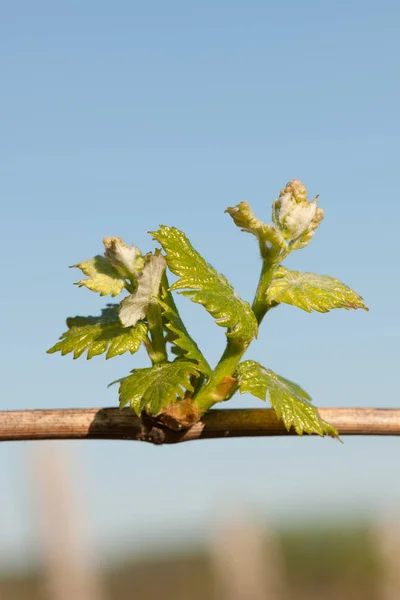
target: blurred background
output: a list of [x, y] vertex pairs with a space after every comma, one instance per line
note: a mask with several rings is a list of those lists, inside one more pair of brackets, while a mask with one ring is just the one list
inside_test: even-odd
[[[371, 312], [334, 311], [325, 315], [304, 313], [290, 306], [281, 307], [266, 321], [259, 338], [246, 355], [305, 387], [319, 406], [398, 407], [399, 265], [399, 94], [400, 9], [397, 1], [279, 2], [221, 2], [72, 0], [65, 2], [15, 0], [0, 7], [0, 170], [3, 308], [0, 318], [2, 382], [0, 410], [17, 409], [117, 406], [117, 390], [106, 386], [135, 366], [147, 366], [145, 353], [104, 362], [103, 356], [88, 361], [44, 353], [65, 330], [66, 316], [98, 314], [106, 299], [72, 285], [80, 275], [67, 267], [102, 252], [102, 237], [117, 235], [147, 251], [154, 247], [148, 232], [162, 223], [182, 228], [205, 258], [228, 277], [241, 296], [251, 301], [260, 267], [255, 241], [235, 228], [224, 209], [246, 199], [259, 217], [269, 222], [271, 204], [289, 179], [299, 178], [308, 186], [310, 197], [318, 194], [326, 217], [309, 247], [289, 258], [288, 267], [336, 276], [363, 296]], [[256, 439], [195, 442], [166, 448], [128, 442], [3, 443], [0, 448], [0, 600], [144, 598], [298, 599], [398, 599], [400, 564], [400, 482], [398, 474], [399, 444], [395, 438], [346, 438], [343, 445], [329, 439]], [[224, 333], [199, 306], [178, 299], [188, 327], [212, 365], [217, 361], [224, 347]], [[231, 403], [238, 407], [260, 406], [257, 400], [245, 394]]]

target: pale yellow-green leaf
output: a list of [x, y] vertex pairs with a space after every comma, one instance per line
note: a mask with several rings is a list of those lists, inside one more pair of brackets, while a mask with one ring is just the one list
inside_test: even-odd
[[236, 374], [238, 378], [240, 393], [248, 392], [264, 401], [268, 398], [277, 415], [278, 419], [282, 420], [288, 432], [293, 427], [298, 435], [305, 433], [311, 434], [315, 433], [321, 436], [326, 435], [333, 437], [338, 437], [337, 430], [319, 417], [317, 408], [312, 405], [310, 396], [298, 385], [265, 368], [255, 361], [249, 360], [239, 364]]
[[296, 306], [308, 312], [317, 311], [323, 313], [335, 308], [355, 309], [360, 308], [368, 310], [363, 301], [363, 298], [337, 279], [329, 276], [306, 272], [291, 271], [283, 267], [278, 267], [267, 293], [267, 299], [269, 303], [284, 303]]
[[93, 291], [98, 293], [102, 296], [106, 295], [117, 296], [124, 288], [126, 283], [124, 279], [113, 265], [109, 261], [106, 257], [97, 254], [95, 257], [72, 266], [82, 270], [83, 274], [87, 276], [87, 279], [83, 279], [76, 283], [79, 287], [84, 286]]

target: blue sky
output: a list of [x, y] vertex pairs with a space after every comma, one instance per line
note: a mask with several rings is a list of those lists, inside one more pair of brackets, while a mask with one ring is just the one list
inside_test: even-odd
[[[326, 216], [311, 245], [288, 260], [289, 267], [337, 276], [365, 297], [370, 313], [338, 311], [325, 315], [310, 315], [286, 306], [270, 314], [249, 356], [304, 386], [320, 406], [398, 406], [399, 258], [398, 244], [400, 213], [398, 197], [400, 79], [398, 66], [400, 10], [397, 2], [201, 2], [30, 2], [17, 0], [2, 7], [0, 22], [1, 115], [0, 178], [3, 234], [1, 344], [2, 384], [1, 409], [114, 406], [117, 402], [116, 389], [105, 386], [134, 366], [146, 366], [145, 356], [74, 361], [70, 358], [44, 354], [64, 330], [67, 315], [98, 313], [105, 300], [72, 285], [79, 275], [66, 267], [100, 252], [104, 235], [117, 235], [147, 251], [154, 247], [148, 232], [163, 223], [180, 227], [210, 262], [227, 276], [242, 296], [251, 300], [260, 268], [255, 241], [237, 230], [223, 209], [246, 198], [260, 217], [269, 220], [271, 202], [290, 178], [302, 178], [312, 196], [318, 193]], [[106, 561], [119, 554], [204, 538], [209, 523], [230, 504], [245, 503], [264, 519], [332, 517], [337, 514], [375, 514], [400, 502], [400, 484], [393, 471], [397, 439], [347, 438], [344, 445], [323, 439], [244, 439], [159, 448], [127, 442], [64, 442], [80, 465], [83, 497], [99, 556]], [[33, 560], [35, 543], [28, 471], [34, 444], [3, 444], [0, 450], [2, 535], [0, 568]], [[201, 308], [180, 302], [191, 331], [212, 363], [217, 361], [224, 344], [224, 333]], [[249, 395], [234, 400], [234, 406], [259, 406]]]

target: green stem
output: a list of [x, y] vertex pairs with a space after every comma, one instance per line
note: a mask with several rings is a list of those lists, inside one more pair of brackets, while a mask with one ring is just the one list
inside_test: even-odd
[[232, 377], [243, 355], [247, 349], [249, 342], [238, 343], [228, 339], [227, 345], [223, 354], [207, 384], [201, 388], [197, 395], [193, 399], [193, 403], [199, 410], [201, 414], [210, 409], [215, 403], [225, 400], [235, 382]]
[[153, 364], [158, 364], [167, 361], [168, 359], [166, 348], [166, 344], [164, 339], [161, 309], [157, 303], [153, 302], [149, 305], [147, 314], [148, 326], [151, 337], [151, 347], [147, 349]]
[[[227, 346], [211, 377], [205, 386], [201, 388], [197, 394], [193, 397], [193, 404], [203, 413], [210, 409], [215, 403], [229, 399], [234, 394], [237, 389], [237, 383], [232, 377], [240, 361], [252, 340], [242, 342], [234, 341], [228, 338]], [[271, 306], [266, 299], [266, 294], [272, 280], [275, 270], [279, 263], [277, 259], [279, 251], [275, 252], [262, 250], [263, 264], [258, 285], [252, 307], [259, 325]]]
[[257, 319], [258, 324], [260, 325], [265, 315], [271, 307], [271, 304], [267, 302], [266, 295], [269, 287], [273, 278], [275, 270], [278, 265], [273, 258], [269, 257], [264, 259], [259, 282], [253, 302], [252, 309]]

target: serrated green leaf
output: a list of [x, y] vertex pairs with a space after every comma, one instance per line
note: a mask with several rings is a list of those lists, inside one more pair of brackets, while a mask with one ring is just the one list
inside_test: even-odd
[[269, 302], [281, 303], [286, 303], [300, 308], [308, 312], [317, 311], [323, 313], [335, 308], [355, 309], [360, 308], [368, 310], [363, 301], [363, 298], [344, 284], [333, 277], [306, 272], [292, 271], [280, 266], [276, 271], [273, 279], [267, 293], [267, 298]]
[[236, 293], [224, 275], [220, 274], [202, 258], [200, 254], [195, 250], [186, 236], [183, 232], [173, 227], [161, 226], [160, 230], [151, 234], [161, 244], [166, 254], [166, 258], [169, 269], [180, 278], [171, 286], [170, 290], [187, 290], [180, 293], [191, 298], [191, 300], [204, 306], [209, 313], [214, 317], [216, 323], [220, 326], [228, 328], [227, 336], [233, 340], [248, 341], [257, 336], [257, 321], [248, 302], [242, 300]]
[[209, 376], [212, 370], [196, 343], [189, 334], [180, 316], [171, 294], [166, 290], [162, 290], [162, 298], [157, 299], [163, 311], [163, 318], [168, 332], [168, 336], [167, 340], [172, 344], [172, 351], [188, 360], [194, 361], [197, 365], [200, 372]]
[[171, 403], [183, 398], [186, 390], [193, 392], [193, 387], [189, 378], [199, 373], [197, 367], [192, 361], [178, 359], [173, 362], [162, 363], [149, 368], [137, 369], [133, 370], [131, 375], [125, 378], [122, 382], [119, 389], [120, 399], [120, 407], [122, 408], [129, 404], [139, 417], [141, 413], [144, 409], [149, 415], [157, 415], [167, 406]]
[[144, 318], [148, 307], [151, 302], [156, 301], [159, 293], [162, 276], [166, 267], [166, 262], [164, 257], [160, 254], [156, 255], [151, 255], [148, 259], [144, 267], [137, 280], [137, 290], [121, 302], [121, 307], [119, 313], [120, 320], [125, 327], [135, 325], [139, 320]]
[[311, 398], [300, 386], [276, 374], [272, 371], [263, 367], [255, 361], [249, 360], [238, 365], [237, 374], [241, 394], [248, 392], [264, 401], [268, 398], [277, 415], [278, 419], [282, 420], [287, 430], [293, 427], [297, 434], [301, 435], [305, 432], [309, 434], [316, 433], [321, 436], [326, 435], [333, 437], [338, 437], [337, 430], [319, 417], [318, 410], [311, 403]]
[[95, 257], [72, 266], [81, 270], [89, 278], [81, 280], [75, 284], [80, 287], [84, 286], [93, 291], [98, 293], [102, 296], [106, 295], [117, 296], [124, 288], [126, 283], [125, 280], [118, 271], [109, 261], [106, 257], [97, 254]]
[[53, 353], [60, 351], [63, 356], [72, 352], [75, 360], [87, 350], [88, 359], [107, 351], [106, 359], [129, 352], [132, 354], [136, 353], [147, 334], [147, 327], [143, 322], [139, 322], [136, 326], [127, 328], [122, 325], [118, 319], [118, 305], [112, 305], [103, 310], [101, 316], [77, 317], [67, 319], [68, 331], [62, 334], [60, 341], [46, 352]]

